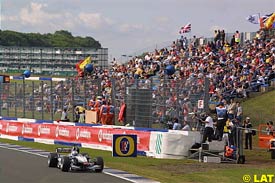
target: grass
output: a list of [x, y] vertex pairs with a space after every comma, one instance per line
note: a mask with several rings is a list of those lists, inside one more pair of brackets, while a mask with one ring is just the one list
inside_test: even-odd
[[254, 126], [256, 126], [262, 123], [265, 123], [271, 120], [274, 122], [275, 122], [275, 90], [274, 90], [267, 93], [263, 93], [263, 94], [254, 98], [252, 98], [242, 103], [244, 114], [244, 116], [249, 116]]
[[[153, 179], [161, 182], [170, 183], [196, 182], [198, 183], [217, 182], [230, 183], [235, 183], [242, 182], [243, 175], [247, 174], [251, 176], [255, 174], [259, 175], [264, 174], [270, 174], [274, 173], [274, 161], [270, 159], [270, 153], [265, 150], [260, 149], [256, 149], [252, 151], [245, 151], [247, 162], [246, 164], [223, 164], [199, 163], [198, 161], [190, 160], [179, 160], [159, 159], [155, 159], [146, 157], [126, 158], [112, 157], [111, 152], [105, 151], [82, 148], [81, 151], [89, 153], [92, 157], [99, 156], [103, 156], [106, 166], [113, 168], [124, 170], [128, 172], [133, 173]], [[56, 147], [60, 147], [60, 145], [48, 145], [37, 143], [7, 140], [8, 139], [0, 139], [1, 142], [3, 142], [25, 146], [50, 151], [54, 151]]]
[[[111, 152], [98, 150], [88, 149], [80, 149], [89, 153], [92, 157], [97, 156], [103, 156], [106, 166], [117, 169], [123, 170], [156, 180], [165, 183], [189, 183], [193, 182], [200, 183], [218, 182], [227, 183], [243, 183], [243, 176], [248, 175], [253, 179], [254, 175], [260, 176], [264, 174], [270, 174], [274, 175], [274, 164], [275, 160], [271, 159], [270, 152], [264, 149], [257, 148], [257, 136], [253, 136], [253, 150], [243, 150], [246, 157], [246, 164], [222, 164], [202, 163], [192, 160], [181, 160], [157, 159], [145, 157], [129, 158], [112, 157]], [[272, 92], [265, 93], [255, 98], [252, 98], [242, 103], [244, 111], [244, 116], [250, 116], [255, 128], [259, 123], [263, 123], [269, 120], [275, 121], [274, 111], [275, 97], [275, 91], [270, 91]], [[0, 142], [3, 142], [41, 149], [50, 151], [54, 151], [56, 147], [61, 147], [58, 145], [47, 145], [38, 143], [15, 141], [4, 139], [0, 139]]]

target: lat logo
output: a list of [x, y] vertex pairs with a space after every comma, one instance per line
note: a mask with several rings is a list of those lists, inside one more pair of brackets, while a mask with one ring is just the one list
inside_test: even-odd
[[254, 183], [269, 183], [273, 182], [274, 174], [264, 174], [260, 175], [255, 175], [253, 176], [254, 180]]

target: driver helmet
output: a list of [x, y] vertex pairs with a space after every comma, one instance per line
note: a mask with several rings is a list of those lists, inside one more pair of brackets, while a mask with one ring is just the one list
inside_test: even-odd
[[72, 151], [72, 152], [75, 151], [78, 153], [79, 153], [79, 148], [77, 146], [73, 146]]
[[75, 150], [73, 150], [71, 154], [74, 156], [75, 156], [79, 153]]

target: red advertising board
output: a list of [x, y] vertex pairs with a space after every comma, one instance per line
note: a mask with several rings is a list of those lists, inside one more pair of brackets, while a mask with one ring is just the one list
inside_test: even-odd
[[14, 136], [21, 136], [22, 130], [22, 123], [12, 122], [5, 122], [1, 121], [2, 127], [1, 134], [9, 135]]
[[125, 129], [120, 129], [97, 127], [79, 126], [63, 125], [46, 123], [40, 124], [36, 123], [16, 122], [6, 121], [0, 120], [0, 134], [15, 136], [20, 136], [28, 138], [37, 138], [53, 140], [58, 140], [66, 142], [86, 143], [89, 144], [100, 145], [112, 147], [112, 142], [113, 134], [120, 134], [137, 135], [137, 146], [139, 151], [149, 151], [150, 135], [151, 133], [147, 131], [140, 131]]

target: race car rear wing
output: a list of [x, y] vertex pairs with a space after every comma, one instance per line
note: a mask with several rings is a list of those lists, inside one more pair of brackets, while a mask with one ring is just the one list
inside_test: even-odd
[[71, 148], [66, 148], [58, 147], [60, 148], [56, 148], [56, 152], [59, 153], [70, 153], [71, 152]]

